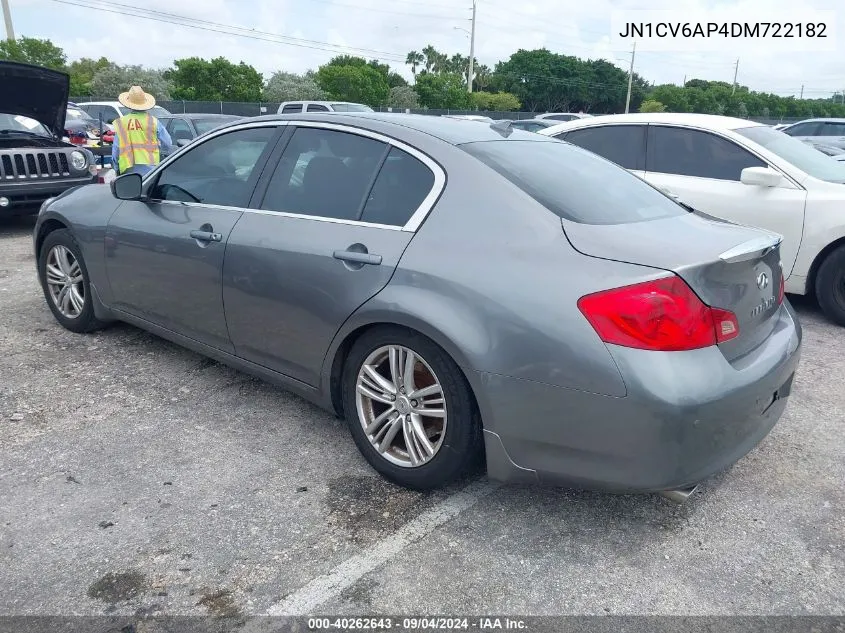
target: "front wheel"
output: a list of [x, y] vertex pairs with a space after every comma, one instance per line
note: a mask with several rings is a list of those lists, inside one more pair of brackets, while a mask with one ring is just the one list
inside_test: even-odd
[[45, 239], [40, 250], [38, 267], [39, 277], [47, 303], [57, 321], [68, 330], [78, 333], [90, 332], [101, 327], [105, 324], [95, 317], [87, 269], [83, 260], [80, 248], [69, 229], [62, 229], [51, 232]]
[[437, 488], [457, 479], [477, 464], [480, 451], [480, 426], [468, 385], [459, 368], [440, 347], [421, 335], [401, 328], [385, 327], [367, 332], [355, 342], [345, 363], [343, 379], [344, 413], [355, 443], [369, 463], [386, 478], [405, 487], [421, 490]]
[[816, 278], [815, 290], [817, 300], [825, 315], [831, 320], [841, 326], [845, 326], [845, 246], [840, 246], [827, 255], [819, 268]]

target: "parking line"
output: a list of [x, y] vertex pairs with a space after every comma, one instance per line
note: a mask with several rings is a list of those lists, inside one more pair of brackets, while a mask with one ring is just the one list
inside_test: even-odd
[[379, 541], [363, 552], [348, 559], [326, 574], [319, 576], [269, 608], [268, 615], [310, 615], [320, 605], [338, 596], [365, 575], [391, 559], [409, 545], [433, 532], [436, 528], [457, 516], [500, 487], [501, 484], [484, 479], [472, 483], [415, 518], [389, 536]]

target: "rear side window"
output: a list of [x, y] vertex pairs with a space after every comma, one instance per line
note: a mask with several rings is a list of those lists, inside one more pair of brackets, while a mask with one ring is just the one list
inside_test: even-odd
[[743, 169], [749, 167], [767, 167], [766, 163], [732, 141], [707, 132], [679, 127], [657, 126], [650, 126], [649, 131], [646, 170], [650, 172], [732, 181], [739, 181]]
[[282, 114], [297, 113], [302, 112], [302, 104], [288, 104], [283, 107]]
[[572, 145], [551, 140], [543, 141], [500, 140], [464, 144], [460, 147], [499, 173], [558, 216], [576, 222], [586, 224], [621, 224], [684, 215], [687, 211], [668, 197], [626, 170], [595, 154]]
[[308, 104], [307, 109], [308, 112], [325, 112], [330, 110], [326, 106], [319, 104]]
[[597, 154], [627, 169], [636, 170], [645, 170], [645, 126], [623, 125], [616, 126], [595, 126], [570, 132], [562, 138], [567, 141]]
[[405, 225], [430, 192], [434, 184], [434, 174], [424, 163], [399, 148], [392, 147], [378, 175], [364, 208], [361, 220], [365, 222], [397, 226]]
[[785, 134], [792, 136], [816, 136], [819, 129], [819, 122], [806, 122], [797, 124], [787, 129], [782, 130]]
[[845, 136], [845, 123], [841, 122], [834, 122], [826, 121], [821, 124], [820, 129], [817, 133], [818, 136]]

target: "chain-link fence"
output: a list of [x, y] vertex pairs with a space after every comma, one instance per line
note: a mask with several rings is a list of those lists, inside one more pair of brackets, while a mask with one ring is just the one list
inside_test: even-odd
[[[276, 102], [236, 102], [214, 101], [171, 101], [158, 101], [158, 105], [175, 114], [188, 113], [223, 114], [248, 117], [277, 113], [280, 103]], [[451, 115], [468, 115], [485, 116], [495, 120], [504, 119], [516, 120], [533, 118], [542, 112], [515, 112], [413, 108], [409, 109], [383, 106], [374, 109], [383, 112], [401, 112], [436, 116]], [[771, 125], [799, 121], [802, 117], [773, 118], [769, 117], [748, 117], [750, 120]], [[83, 103], [89, 101], [114, 101], [114, 98], [101, 98], [71, 97], [70, 102]]]

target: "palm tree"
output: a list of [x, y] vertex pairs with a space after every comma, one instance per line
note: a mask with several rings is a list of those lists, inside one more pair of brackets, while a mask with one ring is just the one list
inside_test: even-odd
[[435, 54], [431, 64], [431, 71], [435, 73], [440, 73], [449, 72], [450, 68], [450, 62], [449, 58], [446, 54], [435, 51]]
[[489, 87], [491, 83], [492, 75], [490, 68], [486, 65], [476, 65], [474, 68], [474, 75], [475, 73], [474, 81], [478, 88], [478, 89], [483, 91], [485, 88]]
[[422, 49], [422, 54], [424, 57], [425, 70], [428, 72], [431, 72], [436, 60], [441, 54], [431, 45], [427, 45], [426, 47]]
[[422, 64], [426, 62], [426, 57], [421, 53], [416, 51], [412, 51], [407, 54], [406, 60], [406, 65], [410, 65], [415, 79], [416, 79], [417, 67]]

